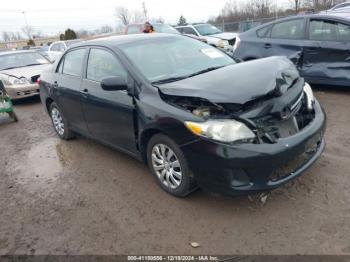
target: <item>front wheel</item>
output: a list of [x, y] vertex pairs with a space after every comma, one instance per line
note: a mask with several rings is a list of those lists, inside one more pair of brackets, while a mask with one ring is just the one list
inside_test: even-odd
[[52, 123], [57, 134], [60, 138], [64, 140], [68, 140], [74, 137], [74, 136], [73, 132], [69, 129], [68, 122], [61, 112], [56, 103], [54, 101], [50, 106], [50, 114], [52, 122]]
[[156, 178], [161, 188], [171, 195], [179, 197], [185, 197], [197, 188], [192, 174], [189, 168], [185, 158], [181, 150], [175, 142], [165, 135], [157, 134], [151, 138], [148, 144], [147, 153], [148, 164], [151, 171]]

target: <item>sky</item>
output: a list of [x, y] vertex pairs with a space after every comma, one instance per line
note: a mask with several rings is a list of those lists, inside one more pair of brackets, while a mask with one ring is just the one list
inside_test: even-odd
[[[115, 15], [115, 8], [122, 5], [130, 10], [141, 10], [142, 2], [145, 2], [148, 12], [148, 16], [156, 18], [161, 17], [168, 23], [172, 24], [177, 22], [181, 13], [185, 16], [188, 22], [200, 22], [207, 21], [210, 17], [217, 16], [227, 0], [102, 0], [98, 1], [78, 0], [60, 0], [56, 1], [42, 0], [16, 0], [12, 1], [8, 0], [3, 0], [1, 4], [0, 13], [0, 32], [7, 31], [20, 31], [25, 24], [24, 11], [27, 22], [31, 26], [45, 34], [52, 35], [62, 32], [69, 27], [75, 30], [86, 29], [90, 30], [97, 29], [106, 24], [114, 27], [118, 24]], [[282, 4], [290, 0], [278, 0], [278, 4]], [[247, 0], [238, 0], [242, 2]]]

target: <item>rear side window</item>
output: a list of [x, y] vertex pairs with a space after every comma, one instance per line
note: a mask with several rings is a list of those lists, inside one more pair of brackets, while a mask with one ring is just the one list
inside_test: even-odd
[[50, 51], [54, 51], [61, 52], [65, 51], [65, 46], [61, 43], [55, 43], [57, 44], [53, 44], [53, 45], [50, 49]]
[[303, 39], [305, 30], [304, 25], [305, 27], [304, 19], [294, 19], [296, 20], [292, 20], [279, 23], [274, 25], [272, 29], [271, 36], [272, 38], [285, 39]]
[[197, 37], [197, 34], [194, 29], [189, 27], [185, 27], [184, 29], [183, 27], [183, 32], [181, 33], [186, 34], [196, 35]]
[[82, 69], [85, 52], [87, 50], [83, 49], [78, 49], [69, 52], [65, 55], [64, 60], [62, 72], [64, 74], [75, 76], [81, 76]]
[[271, 26], [267, 26], [267, 27], [262, 28], [258, 30], [257, 31], [257, 36], [260, 38], [269, 38], [270, 36], [270, 32]]
[[101, 49], [91, 49], [90, 51], [87, 68], [87, 79], [99, 82], [108, 77], [114, 76], [118, 76], [126, 78], [127, 74], [126, 71], [121, 64], [113, 54], [105, 50]]
[[127, 34], [137, 34], [141, 33], [141, 27], [136, 25], [131, 25], [128, 27]]
[[310, 33], [309, 31], [310, 40], [319, 41], [350, 41], [350, 26], [345, 24], [340, 23], [331, 21], [317, 20], [312, 20], [310, 23]]

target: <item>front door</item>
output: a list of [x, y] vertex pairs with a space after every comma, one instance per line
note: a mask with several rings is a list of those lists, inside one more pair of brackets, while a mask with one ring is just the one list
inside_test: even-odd
[[100, 84], [101, 80], [107, 77], [116, 76], [128, 78], [128, 73], [119, 61], [115, 54], [111, 51], [106, 49], [94, 47], [90, 49], [89, 55], [87, 61], [86, 76], [83, 80], [81, 90], [85, 95], [82, 101], [83, 110], [89, 132], [92, 136], [103, 142], [133, 154], [137, 153], [136, 146], [134, 122], [134, 115], [135, 111], [132, 97], [125, 91], [106, 91], [102, 89]]

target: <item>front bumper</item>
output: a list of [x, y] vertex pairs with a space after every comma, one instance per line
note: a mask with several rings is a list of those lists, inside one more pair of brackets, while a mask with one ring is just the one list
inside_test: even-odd
[[[315, 118], [311, 123], [296, 134], [287, 138], [279, 139], [277, 143], [271, 144], [241, 144], [231, 145], [200, 139], [192, 143], [182, 146], [183, 151], [197, 182], [201, 188], [207, 191], [223, 195], [234, 196], [249, 194], [272, 190], [294, 179], [299, 176], [319, 158], [325, 147], [324, 135], [326, 123], [326, 114], [320, 105], [316, 100], [315, 105]], [[285, 172], [281, 176], [280, 172]]]
[[15, 100], [27, 97], [36, 96], [34, 95], [39, 95], [40, 92], [39, 87], [36, 83], [32, 83], [34, 84], [21, 85], [17, 85], [5, 86], [5, 88], [8, 94], [11, 98], [11, 99]]

